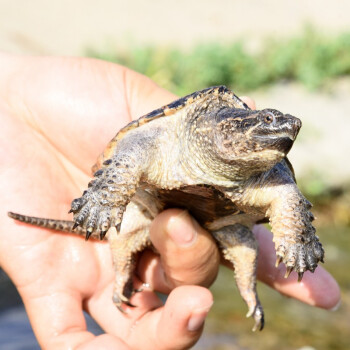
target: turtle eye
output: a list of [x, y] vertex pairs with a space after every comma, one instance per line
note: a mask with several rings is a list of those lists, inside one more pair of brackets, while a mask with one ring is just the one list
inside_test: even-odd
[[275, 120], [275, 116], [271, 113], [267, 113], [264, 117], [264, 121], [265, 123], [270, 124], [274, 122]]

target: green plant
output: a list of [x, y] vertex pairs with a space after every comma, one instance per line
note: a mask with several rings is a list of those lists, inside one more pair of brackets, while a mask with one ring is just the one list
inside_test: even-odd
[[133, 45], [125, 52], [112, 47], [105, 51], [88, 50], [87, 55], [93, 57], [120, 63], [148, 76], [164, 87], [169, 89], [178, 94], [182, 95], [208, 86], [224, 84], [242, 92], [249, 91], [274, 83], [284, 81], [296, 81], [300, 82], [310, 89], [320, 89], [328, 80], [350, 74], [350, 33], [345, 33], [336, 37], [323, 37], [314, 30], [308, 29], [300, 36], [288, 39], [266, 39], [263, 43], [261, 49], [255, 52], [250, 52], [243, 41], [238, 41], [227, 45], [215, 43], [197, 44], [192, 50], [187, 51], [176, 48], [160, 47], [137, 47]]

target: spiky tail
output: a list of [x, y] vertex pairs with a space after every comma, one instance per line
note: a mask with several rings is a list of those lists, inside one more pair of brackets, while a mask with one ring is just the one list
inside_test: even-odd
[[59, 220], [29, 216], [11, 212], [8, 212], [8, 216], [13, 219], [22, 222], [32, 225], [54, 230], [71, 233], [76, 234], [81, 236], [85, 236], [85, 231], [81, 227], [77, 227], [73, 229], [74, 221]]

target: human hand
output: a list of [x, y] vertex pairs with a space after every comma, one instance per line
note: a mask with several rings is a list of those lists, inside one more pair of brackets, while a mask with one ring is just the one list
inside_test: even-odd
[[[131, 120], [173, 100], [174, 96], [159, 88], [147, 78], [117, 65], [94, 60], [63, 58], [31, 58], [0, 55], [0, 66], [1, 168], [2, 213], [1, 217], [0, 264], [13, 280], [22, 296], [35, 333], [43, 348], [119, 348], [166, 349], [190, 347], [200, 336], [204, 319], [212, 303], [212, 296], [206, 288], [192, 285], [209, 286], [215, 278], [220, 258], [212, 237], [177, 209], [164, 212], [155, 219], [151, 231], [152, 240], [161, 257], [148, 250], [139, 258], [137, 286], [141, 285], [141, 281], [147, 282], [156, 290], [171, 293], [164, 307], [152, 291], [147, 290], [134, 296], [133, 301], [138, 307], [130, 310], [127, 317], [114, 308], [111, 298], [114, 277], [108, 245], [100, 242], [86, 242], [70, 235], [54, 234], [48, 230], [15, 224], [7, 218], [6, 211], [13, 210], [32, 215], [69, 219], [66, 213], [72, 199], [80, 195], [90, 178], [90, 168], [107, 143], [121, 127]], [[333, 307], [339, 301], [339, 291], [333, 279], [320, 266], [312, 279], [307, 274], [299, 285], [293, 279], [283, 280], [281, 270], [274, 268], [274, 252], [270, 236], [260, 227], [257, 235], [260, 241], [262, 258], [259, 262], [259, 277], [281, 292], [311, 304], [327, 308]], [[89, 312], [105, 331], [105, 335], [95, 337], [86, 330], [82, 309]], [[189, 232], [193, 233], [192, 244], [179, 245], [171, 237], [189, 239]]]

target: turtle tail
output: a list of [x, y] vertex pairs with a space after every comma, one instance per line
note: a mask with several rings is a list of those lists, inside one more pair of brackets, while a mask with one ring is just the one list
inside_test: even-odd
[[72, 233], [81, 236], [85, 236], [85, 231], [80, 227], [73, 228], [75, 222], [64, 220], [59, 220], [44, 218], [29, 216], [16, 213], [12, 212], [8, 212], [8, 216], [13, 219], [20, 222], [26, 223], [31, 225], [59, 231], [63, 232]]

